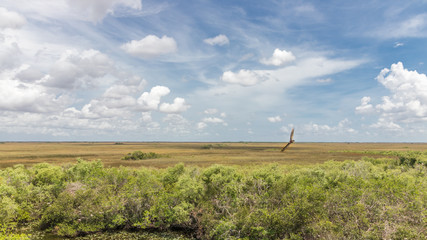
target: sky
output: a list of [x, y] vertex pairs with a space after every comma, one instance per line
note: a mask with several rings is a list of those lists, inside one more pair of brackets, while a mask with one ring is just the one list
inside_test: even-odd
[[200, 0], [0, 0], [0, 141], [249, 141], [286, 142], [293, 127], [295, 142], [427, 142], [427, 0], [404, 1], [350, 1], [248, 0], [244, 1]]

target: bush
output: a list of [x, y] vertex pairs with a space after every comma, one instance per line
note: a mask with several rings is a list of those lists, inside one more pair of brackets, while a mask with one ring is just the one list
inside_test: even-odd
[[26, 239], [27, 235], [19, 235], [22, 228], [37, 230], [50, 231], [58, 235], [74, 237], [91, 233], [127, 229], [156, 229], [162, 231], [178, 229], [191, 233], [198, 239], [407, 239], [425, 239], [427, 216], [427, 167], [423, 163], [424, 153], [406, 153], [395, 160], [365, 158], [359, 161], [331, 162], [313, 166], [295, 166], [271, 165], [258, 168], [215, 165], [207, 168], [185, 167], [182, 163], [166, 169], [105, 168], [100, 161], [89, 162], [79, 159], [76, 164], [66, 167], [53, 166], [49, 164], [40, 164], [28, 169], [21, 166], [0, 170], [0, 240], [5, 236]]
[[159, 158], [162, 156], [153, 152], [146, 153], [139, 151], [134, 151], [133, 153], [129, 153], [123, 157], [122, 156], [122, 160], [137, 160], [152, 159]]
[[413, 167], [417, 164], [427, 166], [427, 153], [425, 152], [414, 151], [410, 151], [408, 152], [404, 152], [399, 154], [399, 164]]

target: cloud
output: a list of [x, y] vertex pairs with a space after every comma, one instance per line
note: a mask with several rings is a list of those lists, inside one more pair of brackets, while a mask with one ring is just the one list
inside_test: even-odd
[[391, 92], [391, 96], [382, 96], [382, 102], [376, 105], [375, 108], [369, 102], [371, 97], [366, 97], [362, 98], [361, 105], [356, 108], [356, 112], [363, 114], [373, 112], [379, 115], [381, 119], [386, 119], [390, 122], [395, 122], [396, 124], [403, 123], [423, 122], [427, 121], [427, 76], [416, 71], [411, 71], [404, 68], [402, 63], [398, 62], [397, 64], [392, 64], [390, 69], [384, 68], [375, 79]]
[[[65, 96], [57, 96], [53, 93], [49, 93], [47, 89], [42, 86], [36, 84], [26, 83], [20, 82], [19, 80], [5, 79], [4, 78], [0, 80], [0, 110], [7, 111], [34, 112], [52, 112], [59, 111], [66, 106], [69, 102], [69, 98]], [[0, 75], [0, 79], [5, 76]]]
[[185, 99], [181, 98], [175, 98], [173, 103], [172, 104], [166, 103], [162, 103], [159, 108], [160, 113], [161, 112], [168, 113], [180, 113], [186, 111], [190, 106], [185, 103]]
[[131, 96], [139, 92], [143, 89], [146, 84], [146, 81], [140, 79], [139, 82], [131, 83], [127, 82], [126, 84], [115, 84], [111, 86], [104, 92], [102, 96], [105, 98], [109, 98], [112, 99], [117, 98], [121, 98], [127, 96]]
[[209, 115], [214, 114], [218, 113], [218, 110], [214, 108], [209, 108], [211, 109], [207, 109], [203, 112], [206, 114], [211, 114]]
[[366, 96], [361, 99], [361, 105], [355, 108], [356, 112], [356, 113], [363, 114], [371, 113], [374, 112], [374, 108], [372, 104], [370, 104], [371, 98]]
[[152, 117], [151, 112], [142, 112], [141, 115], [141, 120], [144, 122], [152, 122]]
[[326, 78], [324, 79], [317, 79], [316, 82], [324, 84], [331, 83], [333, 80], [330, 78]]
[[121, 117], [125, 118], [130, 115], [130, 110], [124, 107], [131, 105], [129, 103], [117, 106], [112, 106], [106, 102], [102, 101], [98, 99], [92, 99], [88, 104], [84, 105], [80, 111], [73, 108], [66, 109], [75, 113], [75, 118], [96, 119], [109, 119], [117, 117]]
[[25, 17], [24, 17], [18, 13], [11, 11], [7, 10], [6, 8], [0, 7], [0, 29], [3, 28], [20, 28], [26, 24], [26, 21]]
[[[18, 133], [21, 137], [24, 132], [24, 134], [35, 135], [39, 140], [44, 138], [43, 134], [58, 137], [69, 137], [73, 138], [73, 136], [85, 137], [87, 139], [96, 139], [96, 136], [101, 136], [100, 140], [104, 139], [102, 135], [116, 131], [134, 131], [139, 127], [135, 122], [127, 119], [111, 118], [84, 118], [79, 111], [72, 108], [70, 108], [60, 113], [54, 114], [22, 112], [4, 112], [0, 117], [0, 123], [1, 121], [0, 130], [4, 133]], [[15, 120], [19, 118], [19, 122]]]
[[200, 130], [205, 129], [207, 126], [208, 125], [204, 122], [201, 122], [197, 123], [197, 129]]
[[[77, 118], [86, 118], [90, 119], [107, 118], [111, 119], [112, 118], [127, 119], [133, 117], [133, 113], [141, 110], [138, 105], [137, 100], [134, 96], [140, 94], [143, 88], [146, 84], [145, 80], [139, 78], [139, 82], [134, 80], [128, 81], [125, 79], [119, 81], [108, 88], [105, 91], [102, 95], [91, 100], [83, 106], [81, 110], [78, 110], [73, 107], [67, 109], [69, 112], [74, 114], [73, 116]], [[123, 83], [126, 82], [126, 85]]]
[[206, 123], [224, 123], [224, 120], [216, 117], [206, 117], [208, 118], [204, 118], [202, 121]]
[[288, 14], [294, 14], [300, 22], [314, 22], [319, 23], [324, 22], [325, 18], [323, 14], [318, 10], [317, 10], [315, 6], [309, 3], [296, 3], [295, 1], [293, 9], [292, 7], [287, 10], [291, 12]]
[[315, 135], [322, 135], [327, 136], [345, 133], [356, 133], [358, 132], [354, 129], [350, 127], [351, 123], [351, 121], [347, 119], [345, 119], [341, 121], [335, 126], [331, 126], [326, 124], [318, 124], [314, 123], [306, 124], [303, 125], [301, 131], [302, 129], [303, 134], [308, 135], [314, 134]]
[[142, 58], [153, 58], [158, 56], [176, 52], [177, 50], [177, 45], [176, 41], [172, 38], [165, 36], [159, 38], [153, 35], [149, 35], [144, 38], [140, 40], [133, 40], [130, 42], [123, 44], [121, 47], [124, 51], [131, 55]]
[[227, 71], [223, 73], [222, 78], [221, 76], [222, 81], [229, 83], [238, 84], [242, 86], [252, 86], [256, 84], [260, 81], [261, 81], [262, 77], [254, 71], [242, 69], [238, 73], [234, 73], [230, 71]]
[[140, 109], [147, 111], [153, 110], [157, 110], [160, 103], [161, 96], [162, 97], [167, 95], [170, 93], [170, 89], [164, 86], [155, 86], [149, 91], [151, 92], [145, 92], [138, 98], [137, 102]]
[[[221, 82], [211, 85], [209, 88], [197, 90], [194, 95], [189, 98], [191, 102], [197, 101], [201, 104], [208, 106], [215, 102], [215, 107], [234, 116], [248, 116], [254, 113], [254, 109], [261, 109], [268, 110], [282, 108], [285, 103], [288, 111], [295, 110], [299, 105], [291, 104], [295, 99], [290, 100], [288, 92], [297, 86], [312, 84], [314, 80], [354, 68], [366, 62], [362, 59], [337, 59], [318, 56], [309, 56], [298, 59], [295, 64], [282, 67], [277, 69], [267, 70], [245, 70], [234, 73], [230, 71], [223, 74]], [[234, 84], [222, 84], [228, 82], [236, 83]], [[269, 116], [264, 116], [264, 121]], [[245, 73], [248, 77], [244, 77]]]
[[330, 75], [339, 72], [356, 67], [364, 62], [364, 60], [352, 60], [330, 59], [323, 57], [312, 57], [310, 58], [302, 59], [294, 65], [272, 70], [250, 70], [242, 69], [237, 74], [230, 71], [224, 72], [221, 79], [225, 82], [238, 84], [242, 86], [264, 85], [266, 87], [270, 88], [269, 94], [273, 91], [291, 87], [297, 84], [304, 83], [304, 80], [321, 77], [326, 75]]
[[387, 39], [394, 38], [423, 37], [427, 36], [427, 14], [419, 14], [402, 21], [400, 18], [397, 22], [393, 22], [389, 23], [381, 28], [376, 30], [372, 35], [383, 39]]
[[[182, 116], [178, 114], [168, 114], [163, 118], [163, 122], [167, 123], [167, 126], [162, 129], [166, 134], [171, 132], [175, 134], [182, 135], [188, 134], [189, 133], [190, 125], [189, 121]], [[172, 135], [169, 139], [173, 139]]]
[[2, 5], [11, 9], [17, 10], [28, 18], [47, 23], [53, 19], [71, 21], [69, 20], [88, 21], [95, 23], [99, 23], [108, 15], [119, 15], [123, 12], [141, 11], [142, 5], [140, 0], [53, 0], [41, 0], [33, 1], [11, 0], [2, 0]]
[[73, 8], [79, 11], [81, 15], [85, 16], [89, 20], [93, 22], [100, 22], [106, 15], [110, 13], [114, 13], [114, 8], [119, 5], [139, 10], [141, 11], [142, 5], [140, 0], [82, 0], [66, 0], [67, 4]]
[[135, 112], [147, 112], [147, 114], [143, 114], [141, 118], [143, 122], [151, 122], [151, 111], [159, 111], [165, 113], [180, 113], [187, 110], [190, 106], [186, 104], [184, 98], [176, 98], [172, 104], [166, 103], [161, 103], [161, 98], [169, 94], [170, 92], [169, 88], [162, 86], [156, 86], [151, 89], [150, 92], [143, 92], [137, 100], [134, 95], [138, 94], [146, 83], [145, 80], [140, 80], [140, 84], [136, 83], [129, 85], [116, 84], [108, 88], [100, 97], [93, 99], [88, 103], [83, 106], [81, 110], [70, 108], [68, 110], [74, 113], [75, 116], [79, 118], [88, 118], [92, 119], [103, 118], [118, 118], [127, 119], [132, 117]]
[[[223, 118], [227, 117], [226, 116], [226, 113], [223, 112], [218, 115], [221, 117], [206, 117], [202, 119], [198, 124], [197, 122], [197, 129], [200, 130], [205, 129], [208, 125], [209, 124], [221, 124], [224, 126], [228, 126], [228, 125]], [[218, 113], [219, 112], [218, 109], [212, 108], [204, 111], [204, 114], [209, 115], [213, 115]]]
[[103, 77], [111, 71], [114, 65], [113, 61], [106, 55], [96, 50], [91, 49], [83, 51], [72, 50], [68, 50], [64, 52], [59, 60], [54, 63], [50, 73], [44, 80], [44, 84], [48, 86], [62, 88], [75, 88], [86, 87], [96, 85], [95, 79]]
[[403, 129], [402, 127], [395, 123], [387, 119], [381, 118], [379, 118], [377, 122], [374, 124], [370, 125], [370, 127], [375, 128], [382, 129], [388, 131], [394, 131], [392, 132], [398, 131], [402, 131]]
[[394, 47], [395, 48], [401, 47], [404, 46], [404, 43], [399, 42], [395, 42]]
[[17, 43], [16, 42], [2, 41], [1, 36], [0, 37], [0, 70], [6, 69], [10, 69], [18, 66], [20, 62], [22, 55], [22, 53]]
[[27, 65], [21, 65], [19, 72], [17, 73], [15, 77], [21, 81], [26, 82], [35, 82], [36, 80], [40, 80], [44, 75], [38, 68]]
[[281, 122], [282, 120], [280, 116], [276, 116], [274, 117], [268, 117], [268, 121], [272, 123]]
[[221, 34], [217, 36], [216, 37], [204, 39], [204, 41], [205, 43], [213, 46], [213, 45], [217, 45], [221, 46], [229, 44], [229, 40], [226, 35]]
[[273, 55], [268, 59], [261, 59], [260, 62], [265, 65], [281, 66], [294, 61], [296, 59], [292, 52], [289, 52], [285, 50], [275, 49]]
[[222, 124], [224, 126], [228, 126], [228, 125], [223, 119], [216, 117], [205, 117], [207, 118], [203, 118], [197, 125], [197, 129], [200, 130], [201, 130], [207, 127], [209, 123], [210, 124]]
[[[109, 108], [125, 108], [132, 107], [136, 105], [136, 99], [132, 96], [133, 90], [131, 89], [132, 87], [120, 85], [115, 85], [107, 89], [107, 90], [102, 96], [101, 100], [104, 105]], [[120, 92], [114, 93], [114, 91], [118, 91], [116, 90], [122, 91], [124, 92]]]
[[[96, 135], [84, 135], [96, 130], [97, 137], [103, 134], [110, 134], [114, 131], [119, 132], [135, 132], [135, 129], [144, 129], [145, 133], [161, 130], [159, 123], [154, 122], [150, 112], [154, 110], [169, 113], [178, 113], [189, 107], [182, 98], [176, 98], [174, 103], [165, 105], [160, 102], [162, 96], [169, 94], [169, 88], [162, 86], [153, 87], [149, 92], [143, 92], [138, 100], [134, 97], [145, 84], [145, 80], [141, 80], [130, 85], [123, 85], [118, 83], [110, 87], [100, 96], [91, 100], [78, 110], [75, 106], [70, 106], [73, 102], [65, 96], [58, 97], [54, 94], [49, 93], [49, 88], [31, 83], [23, 83], [18, 80], [1, 80], [0, 85], [0, 110], [2, 114], [0, 120], [4, 126], [0, 126], [0, 131], [7, 132], [18, 132], [32, 134], [44, 134], [54, 136], [85, 136], [92, 137]], [[177, 131], [182, 133], [185, 129], [189, 129], [188, 122], [177, 114], [169, 114], [163, 121], [168, 122], [165, 131]], [[19, 119], [19, 123], [12, 120]], [[173, 123], [174, 119], [180, 122]]]

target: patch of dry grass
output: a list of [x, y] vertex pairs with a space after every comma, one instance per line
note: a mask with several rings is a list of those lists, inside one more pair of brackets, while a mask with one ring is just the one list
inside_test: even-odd
[[[76, 162], [76, 158], [82, 158], [86, 160], [94, 160], [101, 159], [105, 166], [123, 166], [138, 167], [143, 166], [160, 168], [172, 166], [182, 161], [186, 165], [208, 166], [213, 164], [236, 165], [259, 165], [271, 163], [288, 164], [313, 164], [320, 163], [330, 160], [357, 160], [364, 156], [373, 156], [369, 151], [426, 151], [427, 144], [423, 143], [300, 143], [296, 142], [284, 152], [279, 152], [285, 143], [259, 143], [251, 142], [247, 143], [241, 142], [237, 143], [173, 142], [126, 142], [118, 144], [113, 142], [6, 142], [0, 145], [0, 169], [18, 164], [31, 165], [42, 162], [60, 165]], [[136, 161], [120, 160], [124, 155], [132, 151], [153, 152], [169, 157]]]

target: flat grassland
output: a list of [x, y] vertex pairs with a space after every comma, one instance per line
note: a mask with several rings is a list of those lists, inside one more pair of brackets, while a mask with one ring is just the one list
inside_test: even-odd
[[[60, 165], [75, 163], [77, 158], [81, 158], [85, 160], [101, 160], [105, 166], [151, 167], [160, 168], [172, 166], [178, 163], [189, 165], [204, 167], [214, 164], [235, 165], [259, 165], [272, 163], [287, 164], [311, 164], [322, 163], [329, 160], [341, 161], [346, 160], [358, 160], [365, 156], [372, 157], [394, 157], [384, 154], [388, 151], [427, 151], [427, 143], [304, 143], [295, 142], [284, 152], [279, 152], [285, 143], [249, 142], [224, 142], [220, 143], [194, 142], [75, 142], [1, 142], [0, 147], [0, 168], [4, 168], [19, 164], [29, 166], [43, 162]], [[126, 154], [136, 151], [151, 152], [163, 155], [159, 158], [133, 161], [120, 159]]]

